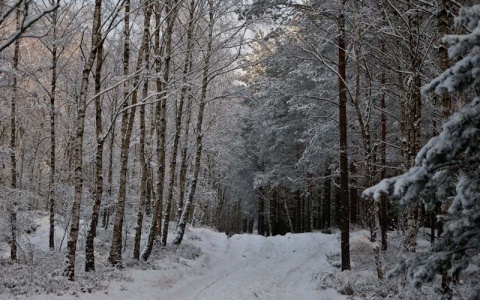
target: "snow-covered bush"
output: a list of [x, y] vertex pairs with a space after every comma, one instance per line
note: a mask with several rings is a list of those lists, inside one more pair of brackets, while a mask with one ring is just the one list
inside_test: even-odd
[[55, 251], [46, 252], [33, 248], [31, 253], [33, 259], [24, 263], [14, 263], [7, 259], [0, 260], [0, 271], [2, 275], [0, 278], [0, 295], [11, 295], [13, 296], [52, 293], [59, 295], [69, 294], [73, 295], [81, 293], [89, 293], [95, 291], [106, 289], [110, 281], [117, 280], [124, 280], [128, 279], [126, 274], [114, 268], [106, 267], [99, 267], [95, 274], [86, 274], [79, 265], [79, 273], [76, 281], [72, 282], [62, 275], [63, 265], [64, 253]]
[[[428, 207], [433, 207], [436, 202], [451, 203], [448, 213], [443, 234], [427, 253], [420, 253], [403, 260], [396, 270], [405, 270], [415, 286], [419, 287], [424, 283], [434, 280], [437, 274], [447, 274], [454, 278], [467, 269], [475, 269], [480, 247], [480, 98], [473, 98], [444, 124], [442, 132], [430, 140], [417, 155], [414, 167], [404, 174], [396, 177], [383, 180], [378, 184], [364, 191], [364, 195], [379, 200], [381, 195], [390, 194], [401, 199], [401, 204], [408, 205], [421, 201]], [[424, 92], [434, 92], [441, 94], [447, 91], [454, 93], [460, 91], [477, 94], [480, 84], [480, 4], [469, 8], [462, 8], [456, 20], [457, 25], [464, 25], [470, 32], [463, 35], [449, 35], [443, 40], [451, 45], [449, 55], [456, 63], [424, 88]], [[473, 290], [480, 288], [474, 282], [470, 281]]]

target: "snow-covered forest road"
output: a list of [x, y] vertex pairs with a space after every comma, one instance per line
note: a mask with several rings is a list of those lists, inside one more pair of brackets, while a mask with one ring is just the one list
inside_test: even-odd
[[289, 234], [285, 236], [263, 237], [252, 234], [235, 235], [229, 238], [224, 233], [220, 233], [204, 228], [190, 228], [187, 233], [186, 242], [202, 249], [203, 254], [194, 260], [168, 257], [158, 262], [159, 270], [140, 270], [126, 269], [125, 272], [134, 280], [109, 283], [105, 291], [98, 291], [91, 293], [79, 293], [75, 295], [37, 295], [28, 297], [35, 300], [58, 299], [72, 299], [105, 300], [109, 299], [182, 300], [254, 299], [287, 300], [295, 299], [312, 300], [347, 299], [333, 290], [320, 288], [319, 283], [335, 270], [327, 260], [327, 256], [338, 252], [338, 236], [318, 233]]
[[192, 229], [200, 236], [209, 240], [210, 244], [203, 247], [208, 248], [206, 255], [211, 258], [211, 264], [201, 276], [186, 281], [168, 295], [167, 299], [193, 299], [197, 300], [220, 299], [340, 299], [339, 295], [332, 290], [317, 290], [319, 279], [329, 274], [332, 268], [326, 259], [328, 253], [334, 253], [338, 246], [333, 236], [318, 234], [300, 234], [265, 238], [257, 235], [236, 235], [227, 239], [224, 235], [206, 231], [202, 229]]

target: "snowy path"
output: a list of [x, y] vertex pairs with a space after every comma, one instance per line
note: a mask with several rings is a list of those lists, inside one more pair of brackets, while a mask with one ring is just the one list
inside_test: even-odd
[[333, 235], [313, 234], [300, 234], [265, 238], [255, 235], [235, 235], [227, 240], [225, 235], [211, 232], [200, 229], [192, 229], [191, 234], [196, 234], [209, 240], [209, 244], [200, 245], [211, 258], [211, 265], [206, 268], [201, 276], [188, 280], [170, 292], [165, 299], [190, 299], [198, 300], [221, 299], [323, 299], [343, 299], [333, 290], [321, 291], [317, 289], [319, 279], [327, 273], [333, 271], [326, 259], [326, 254], [334, 252], [339, 247]]
[[266, 238], [255, 235], [236, 235], [227, 239], [227, 235], [200, 228], [192, 228], [188, 232], [186, 241], [200, 247], [206, 253], [194, 261], [185, 261], [185, 265], [171, 267], [165, 261], [165, 270], [155, 271], [130, 270], [133, 281], [125, 282], [111, 283], [107, 291], [87, 294], [55, 296], [51, 295], [38, 295], [28, 299], [98, 299], [193, 300], [230, 300], [251, 299], [288, 300], [292, 299], [313, 300], [346, 299], [333, 290], [322, 290], [317, 287], [321, 278], [334, 271], [326, 259], [327, 254], [337, 252], [339, 245], [335, 236], [317, 233], [301, 234], [290, 234]]

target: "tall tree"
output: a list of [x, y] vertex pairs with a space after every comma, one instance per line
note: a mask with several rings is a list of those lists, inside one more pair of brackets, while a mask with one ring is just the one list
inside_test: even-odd
[[[10, 185], [12, 189], [17, 189], [17, 177], [16, 138], [16, 106], [18, 86], [18, 68], [20, 52], [20, 40], [18, 37], [14, 43], [13, 70], [14, 70], [12, 88], [12, 94], [10, 114], [10, 124], [11, 128], [10, 139], [10, 149], [11, 171], [11, 183]], [[15, 196], [10, 209], [11, 237], [10, 243], [11, 251], [11, 260], [17, 260], [17, 222], [18, 200]], [[21, 10], [19, 6], [16, 13], [16, 30], [21, 31]], [[26, 9], [25, 5], [22, 9]]]
[[162, 230], [162, 245], [166, 245], [168, 236], [170, 216], [173, 197], [173, 191], [175, 180], [177, 162], [178, 146], [180, 140], [181, 130], [182, 129], [181, 124], [185, 98], [187, 97], [188, 87], [187, 83], [188, 77], [191, 68], [193, 41], [193, 36], [195, 16], [195, 6], [196, 8], [195, 0], [191, 0], [189, 6], [189, 15], [187, 33], [187, 40], [186, 51], [183, 69], [183, 76], [182, 85], [175, 123], [175, 132], [171, 155], [169, 179], [167, 197], [167, 203], [164, 216], [164, 222]]
[[[165, 45], [160, 50], [160, 29], [157, 25], [155, 36], [155, 71], [159, 74], [156, 80], [157, 102], [155, 110], [156, 125], [157, 131], [157, 152], [158, 174], [156, 191], [157, 199], [154, 206], [152, 219], [146, 247], [142, 255], [142, 260], [148, 260], [152, 250], [155, 237], [161, 231], [158, 227], [162, 220], [163, 198], [165, 173], [166, 139], [166, 134], [167, 120], [166, 116], [167, 92], [167, 86], [170, 74], [170, 67], [172, 51], [172, 39], [178, 8], [178, 0], [170, 0], [165, 4], [166, 24], [167, 24], [164, 35], [164, 41]], [[162, 7], [158, 4], [155, 12], [156, 24], [161, 24], [160, 21]], [[162, 62], [160, 55], [161, 51], [165, 51], [164, 61]], [[163, 73], [163, 77], [160, 77], [162, 64], [164, 68]]]
[[[58, 9], [52, 12], [51, 20], [53, 45], [51, 50], [52, 58], [52, 71], [50, 97], [50, 141], [51, 145], [50, 154], [50, 173], [49, 178], [50, 182], [49, 199], [50, 220], [49, 237], [49, 247], [52, 251], [55, 247], [55, 170], [56, 154], [55, 131], [55, 103], [56, 95], [57, 75], [58, 45], [56, 41], [57, 37], [57, 27]], [[59, 7], [60, 3], [60, 0], [50, 0], [50, 5]]]
[[[115, 218], [111, 245], [109, 257], [109, 262], [114, 266], [122, 266], [122, 232], [124, 219], [126, 198], [127, 180], [128, 163], [130, 143], [133, 129], [138, 99], [138, 87], [140, 79], [140, 73], [145, 55], [148, 50], [148, 41], [150, 37], [150, 8], [144, 18], [143, 33], [141, 44], [137, 58], [135, 69], [135, 75], [133, 81], [133, 90], [131, 93], [131, 100], [130, 104], [131, 108], [128, 108], [127, 100], [129, 96], [128, 82], [125, 82], [124, 89], [124, 111], [122, 114], [122, 119], [121, 132], [122, 136], [121, 155], [121, 161], [118, 198], [115, 213]], [[130, 13], [130, 1], [126, 0], [125, 3], [124, 44], [124, 74], [127, 78], [129, 71], [130, 45], [130, 22], [128, 16]]]
[[[438, 201], [445, 203], [452, 201], [446, 220], [445, 229], [440, 238], [428, 251], [420, 253], [411, 253], [408, 259], [401, 261], [396, 271], [406, 271], [413, 284], [418, 287], [425, 283], [436, 279], [436, 274], [442, 275], [446, 273], [454, 277], [466, 270], [480, 249], [479, 228], [480, 223], [479, 178], [478, 159], [480, 151], [478, 142], [480, 130], [480, 99], [475, 97], [445, 123], [441, 133], [429, 141], [419, 152], [415, 160], [415, 165], [402, 175], [386, 179], [364, 191], [364, 195], [379, 200], [382, 195], [391, 195], [400, 199], [401, 204], [409, 206], [425, 205], [431, 207]], [[480, 84], [475, 67], [479, 58], [477, 41], [480, 37], [480, 5], [462, 8], [457, 20], [458, 24], [468, 29], [467, 34], [446, 36], [443, 41], [450, 46], [449, 55], [455, 63], [424, 87], [423, 92], [435, 92], [440, 96], [445, 92], [473, 92], [478, 90]], [[442, 292], [447, 293], [445, 298], [451, 298], [450, 289], [444, 287]], [[479, 295], [478, 285], [472, 286], [473, 295]]]
[[101, 90], [102, 70], [104, 60], [103, 55], [103, 39], [101, 39], [97, 52], [96, 65], [94, 76], [95, 108], [96, 147], [95, 166], [95, 173], [94, 202], [91, 220], [86, 240], [85, 251], [86, 258], [85, 259], [85, 271], [87, 272], [96, 270], [95, 269], [94, 240], [96, 233], [99, 218], [101, 203], [103, 195], [103, 154], [105, 138], [103, 135], [102, 116]]
[[[139, 152], [140, 159], [141, 175], [140, 196], [137, 214], [137, 222], [135, 234], [134, 254], [134, 258], [138, 260], [140, 257], [140, 245], [144, 214], [146, 207], [148, 176], [149, 169], [147, 160], [146, 159], [145, 149], [146, 139], [146, 128], [145, 105], [141, 105], [139, 109], [140, 147]], [[152, 12], [153, 8], [150, 0], [146, 0], [144, 6], [145, 18], [151, 19]], [[142, 99], [146, 99], [148, 95], [149, 82], [147, 77], [144, 81], [142, 93]], [[150, 51], [146, 51], [145, 56], [145, 62], [147, 74], [148, 74], [150, 61]], [[150, 36], [150, 30], [145, 27], [145, 34], [148, 38], [146, 48], [148, 48]]]
[[91, 40], [89, 53], [83, 69], [80, 90], [80, 94], [78, 98], [76, 124], [76, 130], [74, 147], [75, 169], [75, 189], [74, 198], [71, 215], [70, 230], [67, 246], [67, 265], [64, 274], [73, 282], [75, 273], [75, 267], [76, 249], [78, 237], [80, 213], [83, 187], [83, 150], [84, 130], [85, 116], [89, 78], [97, 53], [101, 40], [100, 34], [101, 26], [101, 16], [102, 0], [95, 0]]
[[341, 232], [341, 248], [342, 270], [346, 270], [350, 269], [349, 222], [349, 218], [350, 214], [349, 209], [348, 172], [348, 160], [347, 137], [347, 122], [346, 106], [347, 102], [346, 69], [346, 51], [345, 6], [346, 0], [341, 0], [341, 6], [337, 20], [338, 24], [339, 34], [337, 39], [338, 45], [338, 67], [339, 105], [339, 113], [340, 167], [340, 188]]
[[196, 127], [195, 129], [196, 135], [196, 141], [195, 146], [196, 150], [193, 171], [194, 172], [188, 196], [185, 203], [185, 207], [182, 213], [178, 226], [177, 235], [173, 242], [175, 245], [179, 245], [182, 241], [184, 236], [187, 222], [193, 202], [200, 170], [201, 157], [202, 153], [202, 142], [203, 134], [202, 129], [204, 113], [206, 102], [208, 88], [210, 64], [212, 54], [213, 38], [213, 34], [215, 19], [215, 10], [214, 1], [208, 1], [208, 27], [207, 31], [208, 33], [206, 49], [204, 56], [204, 61], [201, 93], [199, 103]]

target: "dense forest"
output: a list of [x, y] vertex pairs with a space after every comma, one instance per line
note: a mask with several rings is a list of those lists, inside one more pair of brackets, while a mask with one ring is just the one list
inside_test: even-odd
[[[452, 299], [468, 292], [472, 299], [478, 299], [480, 231], [480, 99], [480, 5], [468, 0], [338, 0], [334, 1], [254, 0], [5, 0], [0, 2], [0, 245], [0, 269], [30, 264], [36, 248], [21, 242], [37, 229], [38, 218], [48, 219], [48, 246], [51, 259], [63, 258], [60, 277], [72, 282], [96, 270], [98, 265], [119, 269], [159, 256], [158, 251], [180, 247], [189, 227], [209, 227], [230, 236], [242, 233], [270, 236], [314, 232], [339, 236], [339, 271], [355, 270], [356, 261], [351, 254], [352, 232], [368, 231], [370, 261], [380, 282], [401, 273], [416, 288], [436, 283], [436, 297]], [[400, 235], [402, 259], [388, 263], [392, 234]]]

